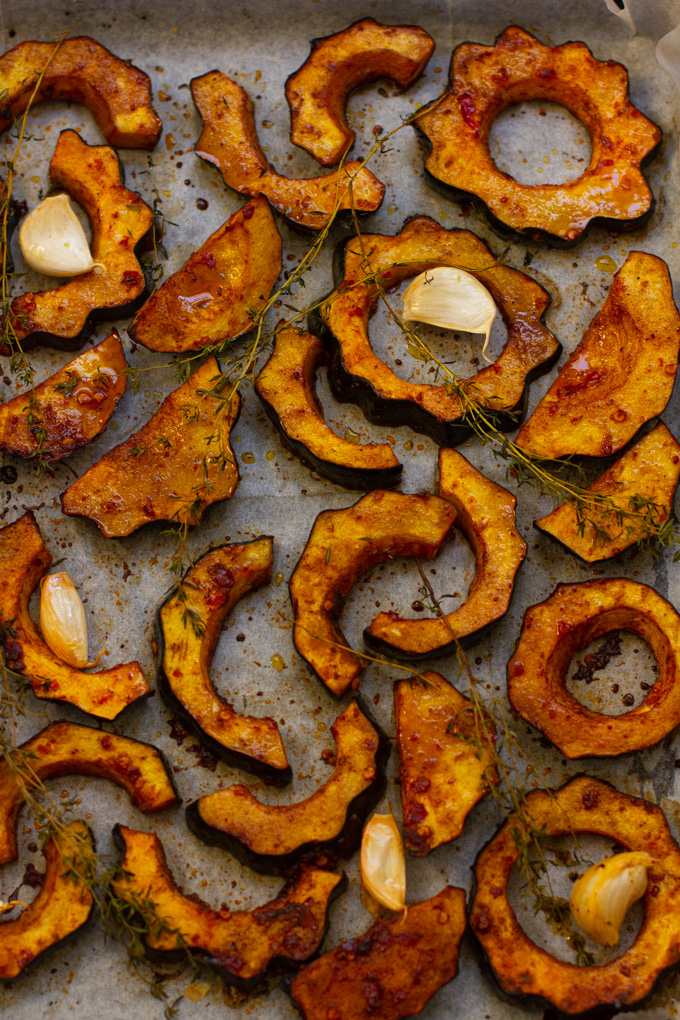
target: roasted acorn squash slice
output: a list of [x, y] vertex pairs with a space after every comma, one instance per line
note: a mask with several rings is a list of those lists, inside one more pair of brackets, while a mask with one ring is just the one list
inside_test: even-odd
[[307, 799], [291, 804], [266, 804], [256, 798], [247, 787], [241, 784], [201, 797], [187, 808], [187, 821], [190, 829], [206, 842], [223, 846], [246, 865], [262, 873], [283, 874], [302, 860], [327, 867], [337, 858], [350, 858], [360, 845], [363, 825], [368, 815], [382, 797], [386, 785], [385, 770], [390, 751], [390, 741], [355, 698], [331, 726], [331, 733], [336, 743], [334, 774]]
[[349, 647], [337, 622], [348, 593], [366, 571], [377, 564], [398, 556], [413, 556], [432, 559], [443, 545], [457, 514], [451, 504], [435, 496], [425, 494], [413, 495], [376, 490], [346, 509], [324, 511], [317, 516], [305, 548], [289, 582], [290, 594], [294, 612], [294, 642], [297, 650], [333, 694], [340, 698], [350, 687], [358, 687], [364, 663]]
[[[198, 525], [207, 506], [232, 496], [239, 481], [238, 467], [229, 443], [229, 434], [238, 417], [241, 397], [236, 392], [223, 407], [215, 390], [221, 369], [212, 355], [184, 384], [172, 391], [146, 425], [118, 446], [109, 451], [61, 495], [62, 512], [92, 518], [106, 538], [127, 536], [144, 524], [157, 520], [171, 520], [192, 525]], [[209, 441], [220, 429], [222, 434], [222, 443]]]
[[575, 505], [565, 502], [550, 513], [534, 522], [536, 527], [550, 535], [588, 563], [612, 558], [623, 550], [653, 534], [669, 520], [672, 510], [673, 496], [680, 477], [680, 445], [661, 421], [655, 428], [635, 444], [588, 488], [594, 500], [602, 496], [605, 502], [586, 510], [582, 521]]
[[161, 694], [212, 753], [232, 764], [265, 776], [271, 782], [282, 785], [291, 779], [291, 771], [276, 721], [268, 717], [257, 718], [239, 715], [232, 706], [216, 693], [209, 675], [210, 665], [227, 615], [243, 596], [269, 582], [272, 568], [272, 538], [266, 537], [245, 544], [226, 545], [208, 552], [187, 572], [180, 585], [160, 607], [157, 618], [159, 657], [158, 683]]
[[[613, 756], [652, 746], [660, 741], [680, 723], [680, 617], [674, 607], [648, 586], [625, 578], [601, 578], [574, 584], [559, 584], [549, 599], [527, 609], [519, 642], [508, 664], [508, 697], [515, 710], [544, 733], [568, 759], [589, 756]], [[639, 706], [615, 717], [589, 710], [570, 694], [566, 686], [566, 676], [572, 656], [598, 637], [619, 629], [633, 632], [648, 642], [658, 664], [658, 678]]]
[[[74, 774], [95, 776], [109, 780], [126, 790], [133, 804], [144, 813], [160, 811], [179, 803], [168, 770], [161, 754], [152, 746], [137, 740], [89, 727], [63, 721], [49, 725], [16, 749], [9, 764], [6, 759], [0, 759], [0, 865], [16, 859], [17, 853], [16, 831], [18, 816], [28, 791], [40, 781]], [[17, 771], [15, 765], [21, 766], [21, 775]]]
[[125, 390], [127, 365], [118, 334], [115, 329], [104, 341], [82, 353], [44, 382], [0, 405], [0, 449], [24, 457], [39, 457], [48, 462], [58, 461], [89, 442], [104, 430]]
[[379, 919], [362, 935], [347, 941], [304, 968], [289, 983], [288, 992], [306, 1020], [371, 1020], [374, 1016], [384, 1020], [397, 1020], [420, 1013], [435, 992], [454, 978], [458, 970], [458, 951], [466, 926], [464, 889], [448, 886], [431, 899], [411, 905], [404, 914]]
[[424, 29], [410, 25], [383, 25], [370, 18], [366, 18], [333, 35], [312, 40], [311, 53], [303, 65], [287, 79], [285, 92], [291, 114], [291, 141], [305, 149], [323, 165], [335, 165], [350, 148], [355, 138], [355, 133], [348, 125], [345, 113], [345, 103], [352, 90], [381, 78], [387, 78], [401, 89], [406, 89], [418, 79], [434, 49], [434, 40]]
[[473, 467], [462, 455], [453, 450], [444, 449], [439, 452], [439, 495], [452, 503], [457, 512], [455, 526], [461, 530], [475, 553], [476, 570], [466, 601], [457, 609], [440, 618], [402, 619], [395, 612], [380, 613], [364, 633], [365, 644], [380, 651], [411, 659], [421, 659], [452, 652], [459, 642], [467, 643], [480, 637], [483, 631], [503, 616], [509, 608], [516, 574], [526, 555], [526, 544], [517, 530], [515, 518], [516, 498], [504, 488], [488, 479]]
[[281, 176], [268, 161], [257, 139], [252, 102], [243, 88], [220, 72], [213, 70], [191, 81], [193, 99], [205, 125], [194, 149], [198, 155], [218, 168], [228, 186], [246, 195], [264, 195], [272, 206], [282, 215], [300, 226], [316, 230], [324, 228], [335, 211], [354, 209], [358, 213], [375, 211], [380, 205], [384, 194], [384, 185], [366, 168], [356, 161], [350, 161], [337, 171], [323, 177], [297, 180]]
[[541, 320], [549, 302], [549, 295], [529, 276], [497, 263], [492, 253], [477, 236], [466, 230], [447, 230], [430, 218], [420, 216], [408, 221], [397, 236], [363, 235], [361, 247], [352, 238], [344, 244], [344, 274], [336, 289], [310, 316], [310, 331], [320, 336], [330, 347], [332, 361], [329, 379], [338, 398], [359, 404], [369, 421], [387, 425], [408, 425], [444, 444], [455, 445], [467, 437], [464, 401], [447, 386], [407, 382], [396, 375], [372, 350], [368, 333], [369, 317], [379, 298], [380, 285], [387, 289], [440, 264], [455, 266], [472, 272], [490, 292], [509, 331], [506, 344], [495, 362], [463, 382], [471, 398], [483, 405], [501, 428], [515, 428], [526, 401], [526, 384], [534, 375], [549, 368], [561, 351], [561, 345]]
[[0, 110], [0, 131], [4, 131], [27, 106], [51, 99], [82, 103], [90, 109], [107, 141], [112, 146], [153, 149], [163, 127], [151, 104], [151, 88], [148, 76], [129, 61], [118, 58], [96, 41], [87, 37], [67, 38], [58, 44], [27, 41], [19, 44], [0, 57], [0, 88], [2, 95]]
[[199, 350], [236, 338], [252, 328], [254, 315], [265, 305], [281, 269], [281, 239], [266, 198], [256, 197], [235, 213], [194, 252], [183, 266], [160, 286], [137, 313], [127, 332], [133, 340], [155, 351], [179, 352]]
[[555, 459], [570, 455], [607, 456], [619, 450], [643, 424], [661, 413], [669, 400], [677, 372], [680, 341], [680, 316], [673, 300], [672, 285], [666, 262], [654, 255], [632, 251], [615, 277], [605, 302], [548, 391], [517, 435], [516, 444], [536, 457]]
[[44, 543], [32, 512], [28, 511], [21, 518], [0, 530], [0, 617], [5, 667], [9, 670], [26, 677], [36, 697], [65, 702], [99, 718], [113, 720], [129, 705], [151, 692], [140, 665], [137, 661], [94, 672], [85, 672], [66, 663], [53, 653], [43, 640], [29, 613], [29, 601], [33, 592], [50, 567], [52, 558]]
[[395, 684], [394, 692], [403, 815], [403, 829], [406, 848], [413, 856], [425, 856], [437, 847], [461, 836], [467, 815], [489, 790], [489, 783], [499, 783], [490, 748], [495, 739], [495, 728], [487, 718], [477, 718], [470, 700], [459, 692], [439, 674], [429, 671], [421, 677], [406, 678]]
[[315, 380], [318, 367], [326, 362], [326, 355], [320, 340], [311, 334], [286, 327], [276, 334], [273, 353], [256, 379], [255, 388], [269, 416], [279, 431], [284, 445], [313, 470], [337, 484], [350, 488], [368, 489], [396, 485], [401, 478], [402, 467], [389, 444], [359, 444], [338, 436], [326, 423], [315, 390]]
[[89, 334], [96, 319], [121, 318], [132, 313], [144, 297], [146, 285], [143, 269], [136, 255], [136, 248], [151, 228], [153, 221], [152, 211], [136, 192], [128, 190], [123, 184], [121, 167], [116, 151], [106, 146], [89, 146], [71, 129], [61, 133], [50, 164], [50, 175], [54, 185], [64, 188], [86, 211], [92, 227], [91, 253], [96, 265], [92, 270], [73, 279], [54, 290], [23, 294], [14, 298], [11, 304], [11, 328], [23, 347], [39, 343], [60, 348], [73, 349], [81, 346]]
[[75, 821], [49, 838], [44, 850], [46, 868], [41, 887], [36, 897], [15, 919], [0, 922], [0, 980], [11, 980], [50, 949], [70, 938], [86, 924], [92, 911], [94, 899], [91, 891], [81, 876], [89, 874], [89, 852], [94, 853], [94, 842], [88, 827], [81, 821]]
[[[424, 165], [435, 182], [441, 182], [462, 198], [479, 198], [498, 225], [540, 240], [545, 237], [573, 244], [593, 220], [598, 220], [618, 231], [637, 228], [652, 211], [654, 199], [639, 166], [653, 156], [662, 138], [658, 127], [629, 102], [627, 69], [614, 61], [598, 62], [585, 44], [571, 42], [551, 49], [522, 28], [514, 26], [505, 30], [493, 47], [464, 42], [453, 53], [449, 90], [418, 117], [417, 124], [432, 147]], [[587, 126], [593, 144], [590, 164], [578, 179], [561, 184], [536, 185], [522, 184], [496, 166], [489, 150], [488, 135], [495, 117], [510, 104], [535, 99], [557, 102], [568, 109]]]
[[224, 980], [248, 991], [259, 982], [274, 962], [295, 966], [307, 960], [319, 949], [326, 931], [328, 905], [345, 888], [344, 876], [310, 868], [303, 868], [288, 882], [275, 899], [250, 911], [214, 910], [195, 896], [180, 893], [169, 870], [161, 842], [156, 835], [116, 826], [114, 830], [114, 840], [124, 854], [119, 873], [113, 885], [116, 895], [130, 902], [133, 907], [143, 901], [146, 909], [162, 920], [162, 924], [152, 927], [145, 936], [146, 949], [154, 958], [167, 959], [189, 951], [219, 969]]
[[[680, 959], [680, 853], [661, 810], [649, 802], [620, 793], [608, 784], [583, 775], [556, 791], [535, 791], [528, 794], [523, 814], [507, 821], [478, 857], [475, 871], [476, 887], [470, 918], [470, 926], [481, 944], [495, 978], [505, 995], [540, 997], [562, 1014], [577, 1015], [599, 1008], [613, 1007], [615, 1012], [640, 1003], [651, 990], [660, 974]], [[536, 831], [549, 838], [590, 833], [606, 837], [625, 850], [648, 852], [655, 862], [650, 870], [642, 927], [630, 948], [609, 962], [598, 966], [580, 966], [562, 961], [535, 944], [522, 929], [507, 897], [507, 885], [522, 848]]]

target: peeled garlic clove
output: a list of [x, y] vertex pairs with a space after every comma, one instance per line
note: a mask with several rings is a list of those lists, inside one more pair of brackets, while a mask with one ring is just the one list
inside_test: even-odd
[[21, 250], [25, 260], [32, 269], [45, 274], [60, 277], [69, 277], [89, 272], [94, 266], [87, 238], [66, 194], [45, 198], [23, 221], [19, 236]]
[[44, 640], [53, 653], [70, 665], [80, 668], [88, 665], [88, 647], [86, 618], [83, 606], [74, 584], [67, 573], [61, 572], [46, 576], [41, 585], [40, 610], [40, 627]]
[[380, 904], [390, 910], [401, 911], [405, 908], [406, 869], [402, 839], [392, 814], [374, 814], [365, 826], [362, 837], [360, 860], [361, 882], [369, 894]]
[[618, 942], [620, 929], [629, 907], [645, 894], [647, 887], [647, 869], [654, 863], [652, 858], [647, 852], [629, 852], [618, 854], [604, 860], [588, 869], [574, 884], [570, 899], [571, 913], [576, 924], [594, 941], [603, 946], [613, 946]]
[[488, 344], [491, 328], [496, 316], [497, 309], [491, 294], [476, 277], [461, 269], [445, 266], [440, 266], [422, 273], [413, 280], [403, 295], [403, 318], [407, 321], [414, 320], [433, 325], [485, 335], [484, 352]]

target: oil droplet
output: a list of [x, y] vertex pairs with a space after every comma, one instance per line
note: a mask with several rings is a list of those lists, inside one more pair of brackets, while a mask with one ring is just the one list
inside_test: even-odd
[[397, 212], [397, 206], [394, 204], [390, 204], [387, 209], [388, 216], [389, 215], [391, 215]]
[[410, 451], [413, 447], [413, 441], [409, 439], [404, 444], [404, 449], [408, 451]]
[[274, 582], [276, 586], [280, 586], [282, 583], [284, 578], [283, 573], [279, 571], [275, 574], [274, 578]]
[[616, 273], [617, 269], [616, 264], [612, 258], [608, 256], [600, 256], [595, 261], [595, 267], [602, 272], [610, 274]]
[[170, 133], [165, 136], [165, 140], [166, 150], [170, 151], [174, 148], [175, 144], [175, 138], [173, 134]]
[[544, 164], [548, 164], [550, 163], [550, 159], [548, 156], [544, 156], [542, 160], [542, 161]]
[[327, 728], [326, 724], [323, 722], [318, 722], [317, 727], [318, 731], [323, 732], [325, 732]]
[[347, 441], [357, 445], [360, 443], [360, 435], [351, 429], [346, 427], [344, 434], [344, 439]]
[[196, 201], [196, 207], [200, 210], [206, 210], [209, 204], [207, 200], [199, 197]]
[[242, 456], [242, 461], [247, 464], [251, 464], [255, 462], [255, 455], [251, 452], [245, 452]]
[[265, 456], [267, 461], [271, 461], [275, 458], [276, 454], [274, 450], [270, 450], [266, 452]]
[[284, 669], [286, 665], [283, 658], [280, 654], [276, 653], [271, 657], [271, 664], [275, 670], [280, 671]]

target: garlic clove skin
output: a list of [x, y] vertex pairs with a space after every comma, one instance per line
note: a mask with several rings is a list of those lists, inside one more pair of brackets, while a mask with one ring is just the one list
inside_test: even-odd
[[439, 266], [420, 274], [411, 283], [403, 295], [403, 320], [416, 321], [451, 329], [457, 329], [485, 335], [484, 352], [488, 344], [491, 329], [497, 313], [496, 305], [490, 293], [477, 278], [464, 270], [448, 266]]
[[612, 947], [618, 942], [620, 929], [629, 908], [644, 895], [647, 889], [647, 873], [654, 860], [647, 852], [629, 852], [615, 855], [594, 865], [581, 875], [572, 888], [570, 903], [572, 916], [579, 928], [599, 945]]
[[373, 899], [391, 911], [402, 912], [405, 907], [406, 873], [404, 851], [401, 835], [391, 814], [374, 814], [365, 826], [362, 837], [360, 860], [361, 883]]
[[88, 666], [88, 650], [87, 625], [83, 605], [74, 584], [67, 573], [61, 572], [45, 576], [41, 588], [39, 623], [43, 638], [51, 651], [69, 665], [79, 668]]
[[87, 273], [95, 266], [86, 236], [66, 194], [45, 198], [24, 220], [20, 229], [19, 238], [22, 254], [28, 265], [38, 272], [57, 277], [70, 277]]

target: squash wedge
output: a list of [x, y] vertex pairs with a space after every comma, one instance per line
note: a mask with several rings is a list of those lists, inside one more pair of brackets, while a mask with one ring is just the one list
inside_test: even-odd
[[268, 415], [278, 429], [284, 445], [310, 468], [336, 484], [355, 489], [370, 489], [395, 485], [399, 482], [403, 470], [389, 443], [355, 443], [339, 436], [327, 425], [315, 391], [316, 370], [327, 361], [322, 342], [313, 335], [288, 327], [276, 333], [274, 351], [256, 379], [255, 388]]
[[195, 104], [203, 120], [203, 131], [195, 147], [197, 155], [218, 168], [228, 186], [248, 196], [264, 195], [272, 206], [283, 216], [299, 226], [314, 230], [323, 229], [337, 210], [354, 210], [359, 213], [375, 211], [380, 205], [384, 194], [384, 186], [371, 172], [356, 161], [347, 162], [341, 169], [321, 178], [293, 179], [281, 176], [267, 159], [258, 142], [254, 119], [253, 104], [243, 88], [218, 71], [214, 70], [192, 80], [191, 89]]
[[116, 825], [113, 839], [124, 854], [119, 873], [113, 884], [114, 892], [135, 907], [144, 902], [144, 915], [141, 919], [149, 929], [144, 938], [148, 954], [160, 960], [183, 956], [189, 951], [217, 968], [225, 981], [247, 991], [258, 984], [274, 962], [294, 967], [310, 958], [321, 945], [328, 923], [327, 915], [329, 904], [345, 887], [344, 875], [304, 867], [284, 887], [275, 899], [250, 911], [214, 910], [195, 896], [181, 893], [169, 871], [161, 841], [154, 835]]
[[140, 663], [133, 662], [94, 672], [86, 672], [68, 664], [55, 655], [43, 640], [29, 613], [29, 601], [33, 592], [49, 569], [53, 559], [44, 543], [32, 511], [27, 511], [22, 517], [0, 530], [0, 609], [1, 633], [5, 666], [9, 671], [25, 676], [37, 698], [66, 702], [98, 718], [113, 720], [128, 706], [151, 693]]
[[680, 315], [673, 300], [672, 284], [666, 263], [654, 255], [632, 251], [616, 275], [605, 302], [548, 391], [517, 435], [515, 443], [536, 458], [553, 459], [571, 455], [608, 456], [621, 449], [643, 424], [662, 413], [671, 395], [677, 370], [680, 341]]
[[434, 49], [434, 40], [425, 30], [414, 25], [383, 25], [370, 18], [366, 18], [333, 35], [312, 40], [311, 53], [303, 65], [287, 79], [285, 92], [291, 114], [291, 141], [305, 149], [323, 165], [337, 164], [354, 142], [355, 134], [348, 125], [345, 112], [346, 99], [353, 90], [381, 78], [388, 79], [404, 91], [420, 77]]
[[397, 556], [415, 556], [432, 560], [443, 544], [456, 517], [456, 511], [451, 504], [435, 496], [424, 494], [414, 496], [377, 489], [346, 509], [324, 511], [317, 516], [305, 548], [288, 584], [294, 613], [294, 641], [296, 649], [335, 697], [341, 697], [350, 688], [358, 687], [364, 662], [349, 646], [337, 622], [348, 593], [366, 571], [377, 564]]
[[[240, 398], [237, 392], [223, 402], [215, 391], [220, 375], [220, 367], [212, 355], [187, 381], [169, 394], [153, 417], [138, 431], [107, 453], [61, 495], [62, 513], [92, 518], [105, 538], [126, 536], [150, 521], [167, 519], [196, 526], [208, 505], [232, 497], [239, 480], [237, 464], [229, 443], [229, 434], [238, 417]], [[221, 430], [222, 444], [210, 440]]]
[[154, 351], [179, 352], [200, 350], [231, 340], [252, 329], [254, 316], [265, 305], [281, 269], [281, 239], [267, 200], [258, 196], [247, 203], [214, 232], [180, 269], [159, 286], [138, 312], [128, 328], [128, 334], [135, 341]]
[[96, 267], [55, 289], [19, 295], [11, 301], [11, 327], [23, 347], [39, 344], [66, 349], [76, 349], [82, 346], [98, 319], [121, 318], [132, 313], [143, 300], [146, 288], [144, 270], [135, 252], [153, 225], [153, 213], [139, 195], [123, 186], [121, 166], [115, 150], [106, 146], [91, 146], [85, 143], [75, 131], [66, 130], [61, 133], [50, 164], [50, 176], [54, 185], [63, 189], [85, 209], [92, 227], [91, 253]]

